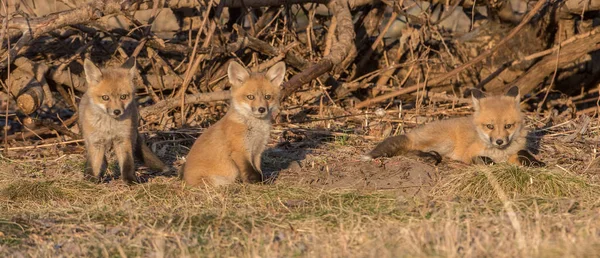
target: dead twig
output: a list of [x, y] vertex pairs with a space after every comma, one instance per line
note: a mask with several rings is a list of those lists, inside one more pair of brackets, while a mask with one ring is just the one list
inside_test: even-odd
[[[451, 71], [429, 81], [430, 86], [435, 85], [448, 79], [456, 75], [462, 71], [483, 60], [498, 50], [502, 46], [508, 42], [508, 40], [515, 36], [534, 16], [539, 11], [540, 11], [549, 0], [544, 0], [542, 1], [538, 1], [532, 9], [523, 19], [520, 24], [516, 27], [503, 39], [495, 46], [468, 62], [456, 68]], [[423, 82], [409, 87], [398, 90], [398, 91], [386, 94], [361, 102], [356, 105], [356, 108], [362, 108], [400, 95], [413, 92], [425, 86]]]

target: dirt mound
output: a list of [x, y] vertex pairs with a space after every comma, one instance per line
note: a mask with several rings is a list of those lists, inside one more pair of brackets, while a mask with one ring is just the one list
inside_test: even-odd
[[319, 160], [308, 157], [303, 161], [295, 161], [286, 169], [281, 170], [278, 175], [276, 182], [287, 183], [302, 185], [309, 185], [331, 189], [332, 188], [366, 190], [391, 190], [403, 195], [412, 195], [419, 194], [433, 186], [437, 173], [436, 168], [431, 165], [426, 164], [419, 161], [401, 157], [365, 162], [355, 159], [347, 157], [338, 159], [333, 161]]

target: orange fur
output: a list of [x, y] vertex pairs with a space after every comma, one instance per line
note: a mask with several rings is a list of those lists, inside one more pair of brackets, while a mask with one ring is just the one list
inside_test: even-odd
[[[515, 164], [523, 164], [523, 159], [519, 156], [526, 147], [526, 138], [527, 132], [523, 124], [523, 118], [519, 105], [518, 87], [512, 87], [506, 95], [489, 97], [483, 97], [483, 93], [477, 90], [473, 91], [473, 103], [475, 111], [472, 116], [438, 121], [430, 123], [415, 129], [404, 135], [390, 137], [380, 144], [368, 154], [364, 156], [365, 160], [383, 156], [403, 155], [411, 151], [428, 152], [434, 152], [442, 156], [467, 163], [477, 162], [482, 157], [486, 157], [495, 162], [507, 162]], [[533, 157], [527, 156], [528, 160]]]
[[186, 159], [186, 163], [181, 170], [181, 177], [189, 185], [207, 184], [216, 186], [230, 184], [239, 179], [243, 182], [253, 183], [262, 181], [261, 156], [269, 137], [271, 126], [271, 114], [279, 107], [280, 86], [285, 74], [285, 64], [281, 62], [275, 65], [265, 73], [251, 74], [235, 61], [229, 64], [228, 74], [229, 80], [232, 85], [232, 96], [230, 110], [223, 118], [204, 132], [196, 141], [192, 147]]
[[79, 124], [84, 139], [87, 152], [87, 159], [85, 175], [88, 180], [99, 181], [107, 165], [105, 154], [112, 147], [116, 153], [120, 168], [122, 178], [128, 183], [137, 182], [134, 165], [134, 156], [143, 160], [146, 165], [155, 170], [165, 170], [166, 166], [152, 152], [145, 144], [143, 138], [137, 130], [138, 122], [138, 111], [134, 100], [135, 96], [134, 86], [132, 80], [135, 70], [135, 60], [131, 59], [120, 68], [114, 68], [101, 70], [89, 60], [85, 59], [84, 66], [88, 89], [81, 99], [79, 106]]

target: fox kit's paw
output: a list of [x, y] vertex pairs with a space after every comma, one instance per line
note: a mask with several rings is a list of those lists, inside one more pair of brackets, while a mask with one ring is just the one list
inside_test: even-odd
[[526, 150], [520, 150], [517, 154], [519, 163], [524, 166], [535, 167], [544, 167], [547, 165], [543, 162], [538, 160]]
[[477, 156], [472, 159], [472, 163], [478, 165], [494, 165], [495, 163], [491, 158], [484, 156]]
[[442, 158], [440, 154], [434, 151], [426, 152], [417, 151], [419, 152], [415, 153], [418, 158], [418, 160], [435, 165], [438, 165], [442, 160]]
[[84, 180], [88, 181], [92, 183], [101, 183], [102, 180], [101, 179], [99, 176], [95, 176], [91, 174], [86, 174], [88, 173], [84, 174]]

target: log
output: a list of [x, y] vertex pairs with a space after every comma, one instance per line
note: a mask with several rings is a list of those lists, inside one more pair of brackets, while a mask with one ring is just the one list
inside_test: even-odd
[[86, 24], [107, 15], [118, 13], [129, 9], [131, 5], [131, 0], [95, 0], [90, 3], [79, 8], [52, 14], [37, 18], [21, 17], [17, 17], [13, 18], [8, 21], [8, 28], [13, 29], [18, 29], [24, 32], [19, 41], [8, 53], [8, 56], [4, 57], [0, 62], [0, 71], [4, 70], [12, 62], [23, 47], [28, 44], [34, 39], [44, 34], [65, 26], [77, 24]]
[[8, 83], [12, 95], [17, 97], [16, 98], [17, 105], [22, 112], [27, 115], [31, 114], [37, 110], [43, 103], [44, 99], [44, 92], [41, 84], [35, 77], [31, 70], [19, 67], [12, 71]]
[[[532, 67], [521, 77], [504, 87], [505, 88], [511, 87], [515, 85], [519, 86], [522, 95], [532, 92], [539, 84], [543, 82], [545, 78], [553, 73], [557, 64], [560, 70], [560, 67], [571, 64], [588, 53], [595, 51], [600, 49], [600, 27], [598, 27], [590, 32], [587, 37], [578, 38], [570, 44], [566, 45], [560, 49], [560, 52], [558, 57], [554, 54], [550, 54], [546, 56]], [[504, 89], [492, 89], [491, 92], [499, 92]], [[558, 47], [553, 53], [559, 52]]]

